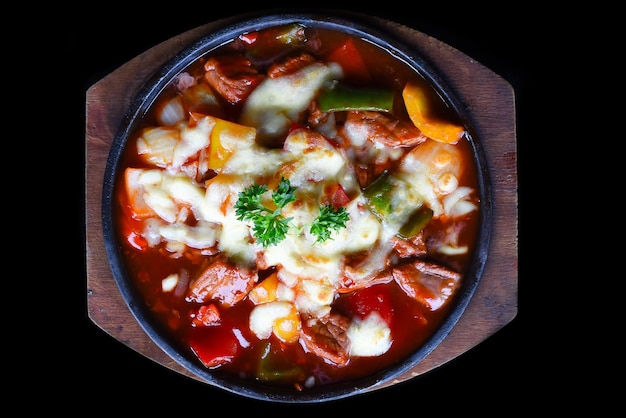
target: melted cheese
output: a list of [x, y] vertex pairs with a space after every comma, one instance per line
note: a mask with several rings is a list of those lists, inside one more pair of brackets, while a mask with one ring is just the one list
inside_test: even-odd
[[350, 355], [359, 357], [368, 356], [377, 356], [383, 354], [390, 348], [392, 343], [391, 332], [387, 324], [376, 311], [372, 311], [365, 319], [361, 320], [357, 319], [353, 320], [348, 329], [347, 334], [350, 341]]
[[458, 180], [462, 173], [462, 157], [458, 148], [453, 145], [447, 144], [432, 140], [428, 140], [414, 149], [403, 159], [398, 176], [407, 183], [406, 193], [421, 197], [433, 211], [433, 216], [438, 217], [444, 214], [450, 215], [450, 212], [445, 210], [443, 200], [447, 194], [448, 195], [456, 190], [459, 185]]
[[289, 178], [293, 186], [297, 187], [296, 196], [299, 200], [294, 204], [286, 206], [283, 211], [283, 216], [292, 218], [291, 222], [295, 227], [290, 230], [285, 240], [264, 250], [263, 254], [266, 264], [270, 266], [277, 266], [300, 278], [317, 278], [317, 280], [328, 280], [332, 285], [336, 284], [342, 272], [346, 255], [370, 248], [380, 237], [381, 225], [365, 207], [363, 197], [359, 194], [346, 207], [349, 217], [346, 227], [332, 232], [331, 238], [322, 243], [316, 241], [317, 237], [311, 234], [308, 228], [319, 214], [320, 200], [327, 185], [338, 183], [351, 190], [359, 190], [352, 177], [346, 174], [349, 170], [350, 163], [346, 156], [322, 137], [305, 130], [297, 130], [288, 136], [285, 142], [283, 164], [279, 172]]
[[184, 127], [181, 131], [181, 139], [176, 145], [173, 152], [172, 165], [175, 168], [179, 168], [190, 158], [196, 154], [202, 149], [208, 147], [209, 144], [210, 134], [216, 122], [215, 118], [202, 118], [195, 126]]
[[262, 137], [277, 137], [284, 136], [291, 124], [297, 121], [299, 116], [306, 108], [325, 82], [343, 77], [342, 68], [336, 63], [327, 64], [319, 63], [313, 63], [292, 74], [275, 78], [267, 78], [258, 86], [254, 89], [245, 102], [239, 122], [244, 125], [256, 127]]

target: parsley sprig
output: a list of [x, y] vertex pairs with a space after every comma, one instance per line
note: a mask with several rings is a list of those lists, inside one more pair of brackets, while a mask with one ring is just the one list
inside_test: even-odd
[[[290, 227], [289, 223], [293, 218], [285, 218], [282, 214], [282, 209], [287, 205], [295, 200], [295, 193], [296, 187], [292, 187], [288, 179], [281, 178], [278, 188], [272, 192], [271, 198], [277, 208], [273, 210], [265, 207], [261, 201], [262, 195], [268, 191], [267, 185], [260, 185], [256, 183], [240, 192], [234, 207], [237, 219], [243, 221], [251, 221], [253, 225], [253, 234], [260, 242], [262, 246], [266, 248], [271, 245], [276, 245], [284, 239]], [[331, 230], [340, 230], [350, 218], [345, 208], [341, 207], [336, 210], [330, 205], [321, 205], [320, 214], [310, 226], [310, 232], [318, 237], [316, 242], [323, 242], [330, 238]]]
[[331, 230], [338, 230], [345, 227], [345, 222], [349, 221], [349, 215], [344, 207], [340, 207], [335, 211], [332, 205], [324, 205], [320, 207], [320, 214], [312, 224], [310, 228], [311, 233], [317, 236], [316, 242], [323, 242], [330, 238]]
[[239, 221], [253, 221], [253, 232], [255, 237], [260, 240], [262, 246], [265, 247], [276, 244], [284, 239], [289, 229], [289, 223], [292, 218], [286, 218], [282, 216], [281, 211], [287, 204], [295, 200], [294, 192], [296, 188], [291, 186], [289, 180], [281, 178], [278, 189], [272, 192], [272, 200], [276, 206], [275, 210], [267, 209], [261, 202], [261, 197], [267, 190], [267, 185], [260, 185], [256, 183], [239, 193], [238, 199], [235, 205], [235, 212]]

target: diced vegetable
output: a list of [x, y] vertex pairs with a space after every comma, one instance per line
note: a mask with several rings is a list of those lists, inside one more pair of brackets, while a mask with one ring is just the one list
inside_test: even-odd
[[191, 349], [207, 368], [214, 368], [232, 361], [236, 356], [240, 348], [237, 338], [232, 329], [228, 327], [214, 327], [204, 328], [199, 332], [190, 338], [189, 343]]
[[426, 93], [421, 86], [413, 82], [408, 82], [405, 86], [402, 93], [406, 109], [411, 120], [417, 128], [419, 128], [425, 135], [434, 140], [445, 143], [453, 144], [457, 143], [464, 133], [464, 128], [459, 125], [435, 118], [431, 113], [431, 107]]
[[381, 317], [387, 324], [391, 324], [393, 316], [393, 302], [391, 293], [387, 285], [374, 285], [356, 291], [346, 296], [349, 308], [358, 318], [363, 319], [367, 317], [372, 311], [377, 311]]
[[249, 56], [256, 60], [262, 61], [270, 59], [276, 56], [276, 54], [282, 54], [305, 44], [307, 41], [306, 31], [304, 26], [296, 23], [279, 26], [267, 29], [261, 32], [251, 32], [239, 36], [239, 39], [247, 46], [246, 51]]
[[195, 112], [205, 114], [209, 114], [220, 117], [223, 115], [223, 111], [219, 102], [216, 96], [207, 84], [199, 83], [200, 84], [195, 84], [184, 91], [182, 98], [185, 105], [189, 110], [189, 112]]
[[280, 352], [274, 352], [273, 347], [269, 342], [264, 348], [260, 361], [257, 373], [258, 378], [263, 381], [273, 381], [285, 379], [290, 379], [294, 378], [301, 373], [301, 369], [297, 366], [293, 366], [284, 361]]
[[273, 326], [273, 332], [276, 337], [283, 342], [290, 343], [295, 343], [299, 338], [301, 326], [300, 314], [294, 305], [287, 316], [276, 319]]
[[367, 199], [368, 207], [377, 218], [383, 219], [391, 213], [392, 195], [393, 184], [389, 179], [389, 175], [388, 171], [386, 171], [365, 188], [364, 195]]
[[275, 272], [269, 276], [255, 286], [250, 292], [248, 296], [252, 302], [256, 305], [263, 303], [267, 303], [273, 301], [277, 299], [278, 277], [277, 273]]
[[356, 88], [347, 86], [340, 83], [330, 88], [323, 89], [318, 96], [318, 104], [321, 111], [327, 112], [331, 112], [351, 110], [392, 112], [393, 108], [394, 95], [393, 90], [377, 88]]
[[397, 234], [400, 238], [405, 239], [409, 239], [415, 236], [429, 223], [433, 216], [433, 210], [429, 208], [425, 205], [423, 205], [419, 208], [412, 214], [410, 216], [406, 223], [401, 227]]
[[325, 196], [328, 200], [321, 203], [329, 204], [336, 209], [340, 207], [345, 206], [351, 200], [346, 191], [344, 187], [340, 183], [336, 183], [326, 187], [324, 190]]
[[301, 46], [306, 40], [305, 26], [295, 23], [279, 27], [277, 31], [273, 33], [271, 29], [264, 32], [267, 34], [273, 34], [275, 39], [281, 44], [284, 45]]
[[179, 279], [179, 275], [176, 273], [174, 273], [167, 276], [167, 277], [162, 280], [162, 288], [163, 292], [169, 292], [173, 291], [176, 287], [178, 283]]
[[371, 81], [371, 74], [361, 54], [355, 44], [353, 39], [349, 38], [328, 55], [328, 62], [336, 62], [342, 67], [345, 77], [351, 80], [354, 80], [364, 84]]
[[140, 179], [145, 172], [145, 169], [132, 168], [130, 167], [125, 169], [124, 173], [126, 196], [128, 204], [128, 208], [130, 209], [133, 218], [138, 218], [142, 219], [158, 215], [146, 202], [144, 198], [145, 188]]
[[177, 128], [169, 127], [162, 127], [149, 127], [142, 130], [141, 134], [137, 139], [137, 149], [138, 153], [144, 161], [158, 167], [166, 167], [172, 164], [174, 152], [176, 145], [180, 139], [180, 132]]
[[185, 119], [186, 115], [181, 96], [174, 96], [174, 97], [159, 104], [156, 109], [156, 117], [159, 124], [163, 126], [172, 126]]
[[226, 162], [235, 151], [249, 148], [254, 142], [256, 134], [256, 129], [254, 128], [238, 124], [214, 117], [215, 123], [210, 135], [209, 158], [208, 164], [209, 168], [219, 173]]
[[378, 219], [397, 231], [397, 236], [403, 239], [408, 239], [416, 234], [432, 219], [433, 211], [425, 205], [421, 196], [413, 191], [410, 184], [385, 171], [385, 172], [364, 189], [364, 194], [369, 209]]

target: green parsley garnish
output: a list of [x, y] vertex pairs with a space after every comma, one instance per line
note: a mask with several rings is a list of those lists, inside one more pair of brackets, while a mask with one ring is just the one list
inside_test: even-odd
[[317, 235], [317, 242], [323, 242], [330, 238], [331, 230], [338, 230], [345, 227], [345, 222], [349, 221], [349, 215], [344, 207], [340, 207], [336, 210], [333, 209], [332, 205], [324, 205], [320, 207], [320, 214], [312, 224], [310, 228], [310, 232], [315, 235]]
[[235, 205], [235, 212], [239, 221], [253, 221], [253, 232], [255, 237], [260, 240], [262, 246], [266, 247], [277, 244], [285, 238], [289, 228], [289, 221], [293, 218], [286, 218], [282, 216], [281, 211], [287, 204], [295, 200], [294, 192], [296, 188], [291, 186], [288, 179], [281, 178], [279, 186], [272, 194], [272, 200], [277, 207], [273, 211], [265, 207], [261, 202], [261, 197], [267, 190], [267, 185], [259, 185], [256, 183], [239, 193], [238, 199]]
[[[239, 193], [237, 201], [234, 206], [237, 219], [243, 221], [253, 221], [253, 234], [260, 242], [262, 246], [266, 248], [271, 245], [276, 245], [286, 237], [292, 218], [285, 218], [282, 214], [282, 209], [288, 204], [294, 201], [296, 188], [292, 187], [288, 179], [281, 178], [278, 188], [272, 192], [271, 198], [276, 206], [275, 211], [265, 207], [261, 202], [262, 195], [268, 191], [267, 186], [255, 183]], [[330, 238], [331, 230], [338, 230], [345, 227], [345, 222], [350, 218], [345, 208], [341, 207], [336, 210], [330, 205], [322, 205], [320, 209], [320, 214], [311, 225], [310, 232], [318, 237], [316, 242], [323, 242]]]

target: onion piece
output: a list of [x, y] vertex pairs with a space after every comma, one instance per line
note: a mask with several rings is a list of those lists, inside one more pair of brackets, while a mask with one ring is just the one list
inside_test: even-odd
[[174, 126], [179, 122], [185, 119], [186, 116], [182, 100], [180, 96], [176, 96], [171, 99], [159, 105], [156, 111], [156, 117], [159, 124], [163, 126]]

